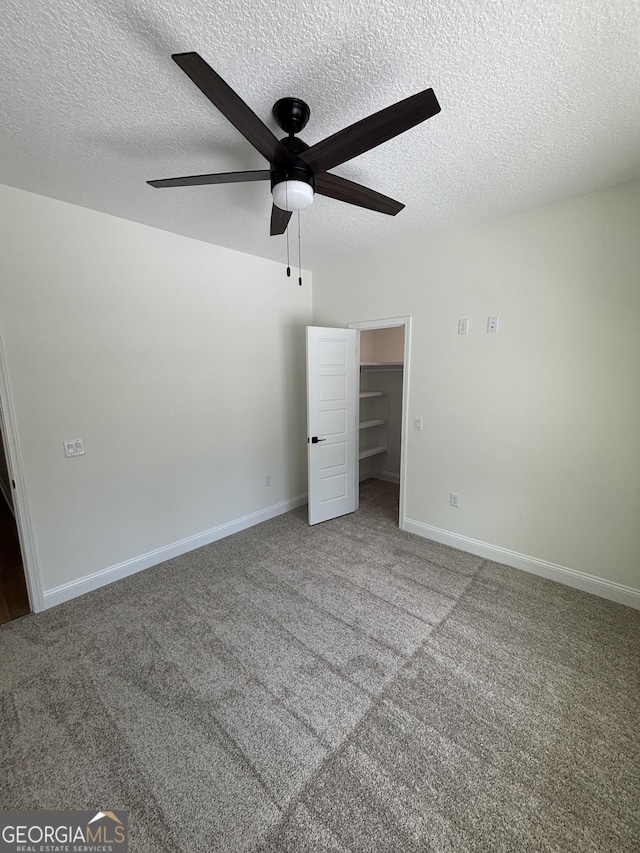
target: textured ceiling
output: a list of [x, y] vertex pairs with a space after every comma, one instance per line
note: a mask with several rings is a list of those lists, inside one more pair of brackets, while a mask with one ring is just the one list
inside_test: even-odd
[[270, 111], [275, 100], [288, 95], [300, 96], [311, 105], [311, 120], [301, 135], [309, 145], [367, 115], [430, 86], [435, 90], [443, 111], [429, 121], [333, 171], [406, 203], [399, 216], [390, 217], [321, 197], [301, 215], [303, 266], [312, 267], [325, 259], [416, 236], [453, 224], [489, 218], [640, 178], [640, 2], [634, 0], [297, 0], [10, 0], [1, 0], [0, 69], [2, 114], [0, 124], [0, 182], [210, 242], [281, 261], [285, 258], [285, 237], [268, 237], [271, 202], [268, 183], [154, 190], [145, 180], [198, 173], [267, 168], [265, 161], [216, 110], [170, 58], [171, 52], [198, 51], [279, 136]]

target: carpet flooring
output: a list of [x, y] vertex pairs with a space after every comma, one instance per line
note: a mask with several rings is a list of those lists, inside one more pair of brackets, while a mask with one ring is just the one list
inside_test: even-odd
[[371, 480], [363, 484], [359, 512], [312, 528], [306, 525], [305, 507], [49, 610], [0, 626], [0, 808], [129, 810], [133, 853], [371, 851], [608, 853], [640, 849], [640, 612], [402, 532], [397, 527], [397, 487]]

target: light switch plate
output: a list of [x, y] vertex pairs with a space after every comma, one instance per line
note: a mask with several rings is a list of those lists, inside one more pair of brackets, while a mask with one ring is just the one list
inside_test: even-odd
[[83, 439], [75, 439], [73, 440], [64, 440], [63, 443], [65, 455], [68, 458], [85, 454]]

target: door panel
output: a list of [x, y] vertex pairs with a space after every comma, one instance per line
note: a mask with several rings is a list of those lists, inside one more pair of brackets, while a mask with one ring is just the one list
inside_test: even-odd
[[309, 524], [315, 524], [356, 510], [358, 506], [357, 358], [358, 331], [354, 330], [313, 327], [307, 327], [307, 397], [308, 419], [308, 500]]
[[[321, 411], [319, 414], [319, 430], [324, 436], [345, 435], [347, 431], [347, 412], [342, 409], [337, 410]], [[338, 403], [343, 403], [339, 399]]]
[[347, 486], [345, 474], [339, 474], [332, 476], [323, 476], [320, 481], [320, 502], [335, 501], [345, 497], [347, 493]]
[[332, 468], [341, 467], [345, 466], [347, 462], [347, 457], [346, 446], [344, 443], [336, 444], [322, 445], [319, 450], [320, 458], [320, 466], [322, 470], [327, 471]]

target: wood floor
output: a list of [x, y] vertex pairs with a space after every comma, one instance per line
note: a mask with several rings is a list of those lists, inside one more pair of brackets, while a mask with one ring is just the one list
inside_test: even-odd
[[19, 543], [15, 521], [9, 507], [0, 493], [0, 625], [27, 614], [30, 610]]

